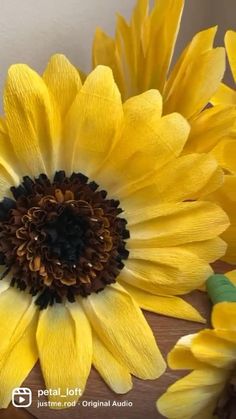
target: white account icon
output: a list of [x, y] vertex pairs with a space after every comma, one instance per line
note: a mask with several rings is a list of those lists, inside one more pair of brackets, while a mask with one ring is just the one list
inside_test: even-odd
[[27, 407], [31, 405], [32, 401], [32, 392], [29, 388], [25, 388], [21, 387], [23, 388], [15, 388], [12, 392], [12, 402], [13, 406], [18, 407]]

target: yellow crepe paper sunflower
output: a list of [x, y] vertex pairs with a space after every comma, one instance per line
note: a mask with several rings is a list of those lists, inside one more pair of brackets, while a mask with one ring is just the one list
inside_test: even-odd
[[[227, 252], [224, 258], [228, 263], [236, 264], [236, 117], [232, 122], [231, 134], [229, 135], [225, 132], [224, 137], [213, 145], [211, 153], [214, 155], [225, 172], [225, 180], [224, 184], [217, 192], [213, 194], [211, 198], [215, 201], [221, 204], [229, 216], [231, 225], [222, 236], [229, 244]], [[211, 101], [215, 105], [212, 109], [213, 114], [215, 109], [223, 108], [226, 110], [231, 108], [231, 113], [234, 112], [234, 108], [236, 105], [236, 90], [222, 83], [221, 84]], [[232, 31], [228, 31], [225, 36], [225, 45], [230, 66], [234, 82], [236, 81], [236, 32]], [[207, 151], [202, 142], [199, 146], [198, 152]], [[225, 112], [225, 118], [224, 122], [226, 122], [228, 117]]]
[[172, 60], [184, 5], [184, 0], [155, 0], [153, 8], [149, 12], [149, 0], [137, 0], [130, 22], [129, 24], [122, 16], [118, 15], [114, 39], [98, 28], [95, 33], [93, 45], [93, 66], [95, 67], [100, 64], [108, 65], [112, 68], [116, 82], [121, 92], [123, 100], [153, 88], [157, 89], [162, 93], [164, 113], [169, 113], [175, 111], [179, 112], [188, 119], [193, 119], [204, 108], [218, 88], [225, 69], [225, 55], [224, 48], [214, 48], [213, 44], [217, 28], [215, 27], [205, 30], [196, 34], [181, 55], [173, 67]]
[[[10, 401], [12, 388], [19, 387], [39, 358], [47, 389], [61, 388], [61, 394], [74, 387], [84, 390], [92, 363], [111, 389], [118, 393], [125, 393], [132, 388], [131, 374], [143, 379], [155, 379], [165, 371], [165, 363], [159, 351], [152, 333], [139, 307], [167, 315], [198, 321], [204, 321], [197, 311], [178, 296], [201, 286], [212, 272], [209, 263], [219, 258], [225, 251], [225, 244], [218, 236], [228, 227], [228, 218], [220, 207], [204, 200], [204, 196], [222, 184], [222, 174], [215, 160], [206, 155], [195, 154], [179, 157], [189, 134], [189, 124], [180, 114], [174, 113], [162, 117], [162, 99], [159, 91], [151, 90], [130, 99], [122, 105], [121, 97], [109, 67], [98, 66], [82, 85], [78, 72], [64, 56], [57, 55], [52, 57], [42, 77], [26, 65], [18, 64], [11, 67], [8, 73], [4, 95], [4, 116], [1, 120], [0, 137], [0, 195], [0, 260], [2, 267], [0, 286], [0, 407], [6, 407]], [[50, 395], [50, 402], [62, 401], [59, 396]], [[75, 396], [66, 395], [65, 402], [74, 401]]]
[[[196, 34], [173, 66], [172, 59], [184, 4], [184, 0], [155, 0], [153, 9], [149, 12], [149, 0], [138, 0], [129, 24], [123, 17], [118, 15], [115, 35], [114, 39], [106, 34], [99, 28], [96, 32], [93, 45], [93, 65], [104, 64], [111, 67], [116, 81], [124, 99], [152, 88], [158, 89], [163, 94], [163, 113], [179, 112], [188, 119], [191, 125], [191, 132], [183, 150], [183, 154], [198, 152], [211, 153], [215, 156], [226, 173], [225, 184], [217, 193], [208, 198], [214, 201], [219, 202], [229, 215], [231, 225], [222, 237], [226, 240], [229, 246], [224, 260], [230, 263], [236, 263], [236, 181], [235, 177], [236, 159], [236, 131], [235, 127], [236, 117], [236, 111], [234, 106], [236, 102], [236, 93], [222, 84], [215, 100], [216, 107], [205, 109], [214, 94], [218, 91], [224, 72], [225, 65], [224, 48], [213, 48], [216, 31], [216, 27], [205, 30]], [[236, 34], [229, 32], [227, 36], [226, 46], [234, 75], [236, 74], [235, 58], [236, 42]]]
[[193, 371], [170, 386], [157, 402], [157, 408], [164, 416], [170, 419], [234, 419], [236, 416], [236, 327], [235, 323], [236, 309], [236, 270], [227, 273], [230, 282], [217, 275], [210, 278], [210, 289], [209, 294], [213, 295], [214, 305], [211, 318], [213, 329], [205, 329], [196, 334], [188, 335], [181, 338], [175, 346], [168, 356], [168, 362], [171, 368], [176, 369], [192, 369]]

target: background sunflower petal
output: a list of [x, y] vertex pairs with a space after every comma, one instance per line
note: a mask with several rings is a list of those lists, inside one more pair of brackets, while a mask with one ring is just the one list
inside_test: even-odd
[[234, 106], [217, 105], [210, 108], [206, 109], [202, 112], [195, 118], [191, 121], [191, 129], [189, 137], [183, 152], [184, 154], [193, 152], [206, 153], [211, 152], [212, 148], [219, 144], [222, 140], [230, 138], [236, 139], [236, 110]]
[[228, 58], [230, 66], [235, 83], [236, 83], [236, 32], [231, 30], [230, 30], [226, 32], [225, 39], [225, 44]]
[[221, 83], [213, 96], [210, 101], [213, 105], [217, 105], [222, 104], [231, 105], [235, 106], [236, 104], [236, 94], [235, 90], [231, 88], [223, 83]]
[[204, 108], [217, 89], [223, 76], [225, 68], [225, 54], [223, 48], [217, 48], [213, 49], [213, 43], [216, 31], [216, 27], [202, 31], [196, 34], [190, 43], [186, 48], [180, 57], [171, 73], [166, 85], [164, 93], [164, 112], [169, 113], [175, 111], [179, 112], [184, 116], [189, 119], [193, 118], [197, 114]]

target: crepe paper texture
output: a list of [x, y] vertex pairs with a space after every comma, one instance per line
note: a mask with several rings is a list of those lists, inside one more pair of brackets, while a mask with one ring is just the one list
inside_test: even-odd
[[[181, 155], [190, 131], [189, 123], [183, 116], [175, 112], [163, 115], [163, 98], [157, 90], [150, 90], [123, 102], [110, 68], [100, 65], [82, 82], [76, 68], [62, 55], [55, 55], [50, 60], [42, 77], [25, 64], [13, 65], [9, 70], [4, 91], [4, 116], [1, 120], [0, 133], [1, 158], [0, 251], [2, 270], [0, 285], [0, 353], [1, 357], [0, 382], [0, 407], [7, 407], [10, 401], [12, 389], [20, 386], [38, 360], [48, 389], [60, 388], [66, 395], [63, 406], [59, 405], [60, 395], [48, 393], [52, 408], [62, 408], [77, 400], [84, 391], [92, 363], [111, 389], [118, 393], [127, 393], [132, 387], [132, 375], [144, 379], [155, 379], [164, 373], [166, 365], [151, 330], [142, 313], [141, 308], [169, 316], [202, 322], [206, 320], [180, 296], [203, 286], [212, 271], [210, 264], [225, 254], [226, 246], [219, 236], [229, 225], [228, 217], [219, 206], [205, 199], [206, 194], [221, 186], [224, 174], [210, 155], [195, 154]], [[66, 389], [78, 388], [80, 392], [68, 393]]]
[[[214, 191], [209, 191], [208, 199], [221, 205], [227, 213], [230, 219], [230, 227], [223, 233], [222, 237], [228, 244], [227, 250], [221, 259], [231, 264], [236, 264], [236, 112], [235, 108], [236, 100], [236, 94], [235, 90], [222, 83], [225, 67], [225, 50], [220, 46], [214, 46], [214, 40], [218, 27], [207, 28], [195, 35], [177, 59], [173, 60], [178, 32], [181, 25], [181, 19], [184, 6], [184, 0], [155, 0], [153, 7], [149, 8], [150, 0], [137, 0], [129, 23], [123, 16], [117, 15], [115, 34], [114, 38], [106, 34], [102, 29], [98, 28], [94, 37], [92, 55], [94, 68], [100, 64], [108, 65], [112, 68], [116, 82], [121, 92], [123, 100], [143, 92], [149, 89], [158, 89], [163, 97], [163, 113], [179, 112], [188, 120], [191, 126], [191, 130], [182, 151], [182, 155], [186, 156], [191, 153], [205, 153], [215, 157], [218, 163], [224, 171], [224, 182], [221, 187]], [[227, 31], [225, 38], [225, 45], [232, 73], [235, 81], [236, 75], [236, 31]]]
[[207, 282], [208, 293], [214, 304], [211, 317], [212, 329], [204, 329], [198, 333], [182, 337], [168, 355], [168, 362], [170, 367], [174, 369], [189, 369], [193, 371], [170, 386], [157, 402], [157, 408], [164, 416], [170, 419], [178, 419], [182, 418], [191, 419], [198, 419], [202, 418], [209, 419], [218, 418], [216, 419], [226, 418], [233, 419], [236, 415], [236, 406], [235, 402], [236, 390], [236, 325], [235, 321], [236, 309], [235, 293], [236, 291], [236, 270], [226, 273], [226, 276], [220, 275], [214, 275], [209, 278]]

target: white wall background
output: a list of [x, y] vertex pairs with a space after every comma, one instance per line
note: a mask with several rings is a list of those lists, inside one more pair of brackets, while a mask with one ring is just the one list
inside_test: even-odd
[[[2, 89], [7, 69], [12, 63], [25, 62], [36, 69], [42, 71], [50, 55], [56, 52], [65, 53], [74, 64], [88, 70], [90, 66], [90, 53], [93, 34], [96, 26], [101, 26], [112, 35], [115, 21], [115, 13], [118, 11], [128, 17], [136, 0], [11, 0], [0, 0], [0, 89], [2, 97]], [[194, 32], [210, 25], [219, 24], [219, 35], [218, 40], [222, 43], [222, 35], [227, 27], [236, 28], [236, 0], [186, 0], [186, 6], [184, 14], [183, 23], [179, 39], [179, 50], [190, 38]]]
[[115, 23], [115, 14], [118, 9], [123, 14], [128, 16], [136, 0], [38, 0], [0, 0], [0, 88], [2, 92], [3, 81], [6, 75], [7, 68], [13, 63], [20, 62], [26, 62], [41, 72], [51, 54], [58, 52], [65, 53], [73, 63], [82, 67], [87, 70], [90, 66], [90, 54], [93, 35], [96, 26], [100, 25], [106, 30], [111, 33]]

